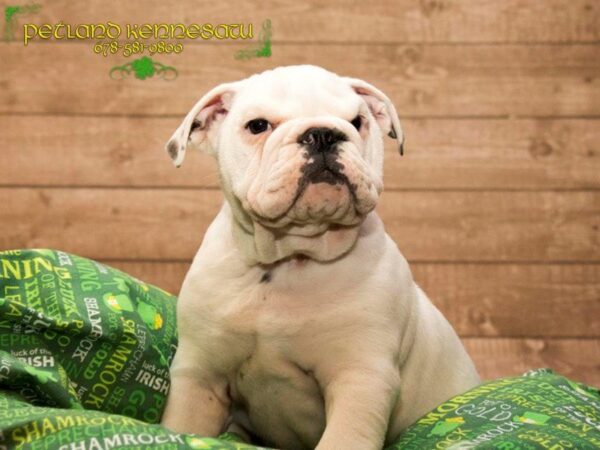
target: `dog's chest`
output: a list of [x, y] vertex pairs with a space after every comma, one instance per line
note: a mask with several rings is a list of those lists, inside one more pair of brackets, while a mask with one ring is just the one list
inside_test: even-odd
[[319, 305], [322, 295], [316, 287], [305, 286], [304, 282], [300, 287], [297, 282], [293, 286], [279, 274], [275, 274], [271, 271], [253, 270], [240, 282], [227, 283], [207, 289], [211, 293], [199, 307], [203, 309], [202, 316], [207, 318], [223, 332], [244, 340], [251, 338], [258, 343], [279, 344], [286, 347], [306, 333], [307, 328], [315, 324], [315, 319], [319, 313]]
[[323, 303], [322, 293], [315, 287], [307, 289], [297, 285], [288, 286], [288, 274], [273, 272], [249, 274], [250, 281], [237, 286], [236, 295], [228, 290], [222, 290], [218, 297], [207, 303], [205, 313], [211, 316], [211, 321], [219, 329], [220, 339], [210, 339], [220, 348], [214, 352], [221, 360], [215, 361], [228, 379], [229, 391], [239, 417], [248, 417], [255, 432], [272, 434], [277, 429], [279, 442], [304, 441], [303, 447], [314, 447], [324, 427], [324, 405], [320, 388], [311, 370], [314, 351], [314, 338], [320, 334], [319, 327], [326, 326], [318, 319], [322, 312], [318, 306]]
[[231, 372], [229, 376], [230, 395], [233, 403], [232, 411], [234, 420], [251, 430], [259, 436], [268, 437], [271, 443], [288, 448], [314, 448], [325, 427], [324, 400], [318, 383], [310, 371], [304, 369], [281, 353], [281, 349], [259, 341], [253, 350], [237, 369]]
[[200, 270], [192, 271], [189, 283], [185, 283], [180, 302], [179, 316], [186, 322], [182, 334], [193, 335], [193, 342], [202, 343], [196, 348], [202, 353], [200, 358], [215, 374], [226, 378], [234, 408], [246, 426], [250, 423], [257, 434], [267, 435], [284, 448], [314, 448], [325, 425], [323, 396], [315, 374], [326, 364], [335, 364], [341, 338], [338, 334], [351, 333], [360, 329], [365, 309], [357, 307], [365, 293], [360, 290], [352, 273], [344, 266], [326, 266], [297, 261], [268, 271], [260, 268], [234, 270], [233, 264], [220, 265], [218, 269], [219, 278]]

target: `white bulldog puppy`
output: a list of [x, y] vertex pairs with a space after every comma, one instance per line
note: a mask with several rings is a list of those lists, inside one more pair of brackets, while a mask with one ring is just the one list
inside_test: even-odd
[[382, 190], [383, 134], [388, 134], [403, 143], [403, 133], [394, 107], [384, 93], [362, 80], [341, 77], [316, 66], [282, 67], [214, 88], [197, 102], [166, 146], [177, 167], [182, 163], [187, 148], [195, 146], [213, 154], [217, 159], [225, 202], [206, 234], [182, 287], [178, 304], [179, 347], [171, 368], [172, 385], [162, 423], [173, 430], [213, 437], [228, 429], [244, 430], [266, 445], [284, 449], [377, 450], [394, 441], [406, 427], [441, 402], [478, 384], [479, 379], [473, 364], [451, 326], [412, 279], [410, 268], [374, 210]]

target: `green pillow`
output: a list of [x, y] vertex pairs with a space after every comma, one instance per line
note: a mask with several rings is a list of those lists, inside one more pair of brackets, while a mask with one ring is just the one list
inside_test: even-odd
[[[163, 412], [169, 387], [169, 365], [177, 346], [175, 297], [113, 268], [81, 257], [54, 250], [14, 250], [0, 253], [0, 449], [27, 446], [42, 449], [164, 448], [245, 449], [260, 448], [243, 443], [231, 432], [216, 439], [172, 432], [157, 425]], [[446, 402], [411, 426], [391, 449], [493, 448], [502, 450], [540, 448], [600, 448], [600, 396], [597, 390], [570, 381], [547, 370], [538, 370], [521, 377], [501, 379], [486, 383]]]
[[555, 373], [549, 369], [535, 369], [519, 377], [503, 378], [487, 382], [465, 393], [445, 402], [413, 424], [390, 449], [487, 449], [510, 450], [545, 449], [559, 450], [568, 449], [600, 449], [600, 392], [596, 389], [572, 381]]
[[53, 250], [19, 250], [0, 253], [0, 359], [6, 365], [2, 385], [19, 391], [30, 403], [65, 408], [84, 408], [125, 415], [151, 423], [159, 423], [169, 386], [169, 364], [175, 353], [177, 342], [175, 310], [176, 298], [160, 289], [142, 282], [120, 271], [88, 259]]
[[170, 383], [169, 366], [177, 346], [176, 297], [162, 290], [115, 269], [91, 260], [59, 251], [37, 249], [0, 252], [0, 449], [29, 445], [39, 448], [88, 448], [138, 448], [142, 447], [223, 449], [256, 447], [237, 443], [238, 438], [230, 433], [222, 435], [219, 440], [175, 433], [156, 425], [162, 416]]

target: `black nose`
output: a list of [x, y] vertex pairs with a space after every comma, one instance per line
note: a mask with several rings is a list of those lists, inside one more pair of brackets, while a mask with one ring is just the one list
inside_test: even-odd
[[314, 127], [308, 129], [299, 137], [298, 142], [301, 144], [309, 146], [311, 149], [324, 152], [333, 148], [334, 144], [346, 140], [346, 136], [338, 130], [324, 127]]

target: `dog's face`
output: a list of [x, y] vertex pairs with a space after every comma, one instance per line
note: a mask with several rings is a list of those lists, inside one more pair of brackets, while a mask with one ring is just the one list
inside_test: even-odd
[[303, 230], [302, 234], [321, 232], [333, 225], [350, 226], [358, 224], [375, 207], [382, 188], [383, 134], [389, 134], [402, 142], [402, 133], [396, 113], [388, 98], [375, 88], [360, 80], [343, 78], [315, 66], [290, 66], [268, 71], [238, 82], [220, 85], [204, 96], [190, 112], [168, 143], [167, 148], [176, 165], [181, 164], [187, 145], [193, 144], [215, 154], [218, 160], [223, 189], [233, 197], [251, 218], [269, 228]]

